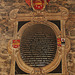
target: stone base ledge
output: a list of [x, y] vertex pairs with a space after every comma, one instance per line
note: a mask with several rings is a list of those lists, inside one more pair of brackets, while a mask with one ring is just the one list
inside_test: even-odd
[[[52, 73], [50, 74], [45, 74], [48, 75], [64, 75], [61, 73]], [[14, 74], [17, 75], [31, 75], [29, 74]]]

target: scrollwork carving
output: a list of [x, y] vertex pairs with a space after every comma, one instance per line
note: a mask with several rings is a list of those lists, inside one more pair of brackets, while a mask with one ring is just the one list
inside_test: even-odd
[[30, 75], [46, 75], [44, 74], [46, 73], [42, 72], [42, 68], [34, 68], [34, 69]]
[[10, 17], [10, 19], [15, 19], [17, 17], [17, 13], [19, 9], [15, 9], [11, 11], [9, 15]]
[[58, 48], [58, 52], [61, 56], [62, 52], [62, 47], [57, 47]]
[[64, 16], [68, 16], [69, 15], [69, 11], [65, 8], [63, 7], [59, 7], [61, 11], [63, 17]]
[[71, 43], [69, 38], [66, 38], [65, 43], [65, 48], [67, 55], [70, 50], [71, 48]]

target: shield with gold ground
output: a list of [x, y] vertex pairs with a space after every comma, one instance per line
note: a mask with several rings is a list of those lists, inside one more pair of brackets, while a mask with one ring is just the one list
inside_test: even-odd
[[44, 10], [45, 7], [47, 2], [46, 0], [31, 0], [31, 4], [33, 9], [36, 10]]

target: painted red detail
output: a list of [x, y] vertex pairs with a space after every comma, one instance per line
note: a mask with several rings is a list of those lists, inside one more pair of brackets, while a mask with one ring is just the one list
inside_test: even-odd
[[20, 40], [13, 40], [12, 43], [13, 48], [18, 48], [20, 45]]
[[61, 46], [61, 38], [57, 38], [57, 44], [60, 48]]
[[44, 0], [33, 0], [33, 5], [35, 9], [39, 9], [39, 10], [43, 9], [44, 4], [43, 6], [44, 2]]
[[[26, 3], [30, 6], [31, 6], [31, 0], [25, 0]], [[50, 0], [47, 0], [48, 3]], [[43, 1], [44, 0], [42, 0], [42, 1]]]
[[31, 6], [31, 0], [25, 0], [28, 5]]
[[50, 0], [47, 0], [48, 3]]

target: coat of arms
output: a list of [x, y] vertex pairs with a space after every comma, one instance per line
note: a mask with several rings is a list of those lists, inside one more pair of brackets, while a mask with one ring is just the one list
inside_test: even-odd
[[33, 8], [35, 10], [43, 10], [46, 6], [50, 0], [25, 0], [27, 4]]
[[57, 38], [57, 44], [60, 48], [61, 46], [61, 38]]
[[13, 40], [12, 43], [13, 48], [18, 48], [20, 45], [20, 40]]

